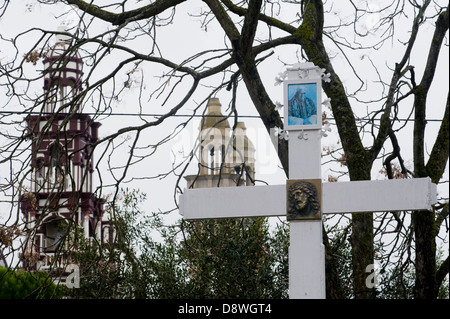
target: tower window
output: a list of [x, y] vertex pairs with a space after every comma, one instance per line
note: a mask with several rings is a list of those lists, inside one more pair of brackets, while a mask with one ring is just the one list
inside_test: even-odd
[[64, 182], [64, 173], [61, 164], [61, 152], [60, 145], [56, 143], [51, 146], [50, 151], [50, 175], [52, 184], [56, 186]]
[[64, 235], [64, 228], [63, 221], [59, 219], [55, 220], [53, 220], [45, 224], [45, 239], [44, 243], [45, 247], [44, 247], [46, 252], [55, 252], [60, 245], [63, 239]]
[[44, 182], [45, 174], [44, 158], [38, 158], [36, 161], [36, 177], [37, 185], [40, 187], [42, 187]]

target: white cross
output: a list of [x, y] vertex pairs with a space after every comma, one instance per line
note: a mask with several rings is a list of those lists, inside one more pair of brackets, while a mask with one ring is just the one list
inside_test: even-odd
[[[284, 80], [285, 102], [285, 129], [289, 131], [289, 179], [286, 185], [187, 189], [180, 197], [179, 209], [184, 218], [190, 220], [200, 219], [287, 216], [287, 203], [288, 187], [296, 180], [306, 180], [312, 182], [317, 186], [318, 198], [321, 202], [320, 210], [322, 214], [407, 211], [412, 210], [431, 210], [433, 204], [437, 203], [436, 186], [427, 178], [326, 183], [321, 183], [321, 114], [320, 110], [321, 70], [308, 63], [299, 65], [287, 73], [289, 80]], [[304, 298], [325, 299], [325, 253], [322, 241], [322, 221], [321, 216], [317, 219], [303, 218], [290, 220], [289, 275], [289, 298], [294, 299]], [[288, 86], [294, 91], [306, 83], [316, 83], [317, 87], [316, 105], [317, 119], [320, 123], [314, 123], [314, 118], [305, 125], [301, 125], [295, 120], [289, 126], [288, 95]]]

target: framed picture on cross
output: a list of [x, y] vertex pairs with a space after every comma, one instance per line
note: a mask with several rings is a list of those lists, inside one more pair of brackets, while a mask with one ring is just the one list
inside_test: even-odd
[[285, 130], [298, 130], [319, 129], [322, 127], [321, 94], [321, 79], [299, 79], [295, 80], [284, 80], [284, 126]]

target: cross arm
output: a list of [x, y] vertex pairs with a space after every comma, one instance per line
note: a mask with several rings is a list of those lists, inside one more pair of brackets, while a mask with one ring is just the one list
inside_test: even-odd
[[264, 217], [285, 215], [285, 185], [272, 185], [268, 186], [234, 187], [188, 189], [180, 196], [179, 205], [180, 214], [186, 219], [226, 218], [249, 217]]
[[[433, 184], [429, 178], [362, 181], [327, 183], [322, 183], [322, 213], [325, 214], [390, 211], [426, 210], [432, 210], [432, 205], [437, 202], [436, 184]], [[180, 213], [186, 219], [232, 218], [245, 217], [255, 217], [286, 216], [286, 185], [272, 185], [270, 186], [234, 187], [187, 189], [180, 197], [179, 205]]]
[[335, 183], [327, 183], [323, 184], [324, 197], [322, 204], [323, 213], [344, 213], [400, 211], [432, 210], [432, 206], [437, 202], [437, 189], [436, 184], [432, 183], [430, 178], [425, 178], [384, 180], [358, 181]]

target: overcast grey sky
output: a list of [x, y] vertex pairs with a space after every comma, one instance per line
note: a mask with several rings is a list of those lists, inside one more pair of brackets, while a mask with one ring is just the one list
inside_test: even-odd
[[[184, 149], [186, 155], [195, 143], [197, 138], [199, 119], [195, 119], [186, 128], [184, 132], [162, 147], [155, 156], [132, 167], [127, 178], [130, 182], [123, 185], [132, 188], [138, 188], [148, 194], [148, 199], [143, 208], [147, 211], [165, 211], [174, 208], [173, 195], [174, 182], [177, 178], [173, 175], [163, 180], [157, 179], [140, 179], [144, 176], [154, 176], [171, 169], [175, 154], [179, 156]], [[186, 14], [187, 8], [192, 13], [200, 12], [201, 1], [191, 1], [178, 7], [175, 23], [162, 29], [158, 36], [158, 42], [165, 57], [179, 63], [196, 52], [208, 47], [222, 48], [224, 39], [216, 22], [208, 25], [208, 32], [200, 31], [200, 19]], [[61, 19], [70, 20], [71, 15], [56, 19], [68, 7], [63, 5], [47, 6], [30, 0], [11, 3], [6, 15], [0, 18], [0, 30], [3, 37], [12, 37], [32, 27], [57, 30]], [[350, 56], [352, 64], [356, 69], [361, 70], [368, 87], [357, 97], [362, 100], [380, 96], [380, 86], [376, 83], [377, 75], [371, 64], [370, 59], [379, 66], [378, 71], [387, 79], [391, 78], [389, 69], [402, 53], [402, 46], [394, 40], [379, 50], [371, 49], [355, 52]], [[247, 128], [247, 133], [257, 148], [256, 177], [271, 184], [285, 183], [286, 177], [280, 167], [269, 138], [260, 120], [256, 118], [244, 118]], [[290, 63], [296, 62], [297, 52], [291, 47], [276, 49], [272, 62], [264, 62], [260, 68], [262, 78], [273, 101], [283, 101], [282, 87], [274, 85], [276, 75], [285, 70], [280, 60]], [[133, 77], [132, 88], [115, 103], [113, 113], [136, 112], [136, 96], [143, 78], [145, 87], [143, 92], [149, 94], [152, 85], [157, 85], [160, 70], [146, 67], [139, 67]], [[448, 46], [445, 46], [439, 61], [438, 76], [440, 85], [432, 88], [432, 96], [438, 108], [429, 107], [427, 117], [431, 119], [441, 119], [443, 114], [443, 106], [448, 90]], [[349, 95], [359, 87], [359, 83], [349, 70], [348, 64], [337, 48], [328, 41], [333, 58], [332, 62], [345, 84]], [[99, 130], [100, 137], [113, 133], [120, 127], [136, 125], [143, 122], [138, 117], [126, 116], [113, 116], [101, 119], [102, 125]], [[162, 126], [144, 131], [143, 141], [153, 143], [166, 136], [185, 118], [171, 118]], [[239, 90], [238, 112], [242, 115], [258, 115], [244, 89], [244, 85], [240, 83]], [[400, 133], [402, 153], [406, 162], [412, 163], [411, 135], [412, 124], [408, 124], [405, 130]], [[331, 25], [337, 22], [337, 17], [349, 17], [348, 5], [341, 2], [333, 2], [333, 14], [327, 15], [335, 20], [326, 20]], [[160, 107], [160, 100], [154, 99], [147, 103], [144, 97], [143, 113], [163, 114], [168, 108]], [[188, 115], [208, 92], [208, 88], [203, 88], [188, 105], [179, 112]], [[30, 46], [40, 33], [36, 31], [22, 37], [18, 47], [24, 48], [19, 54], [19, 58]], [[334, 125], [331, 134], [322, 140], [322, 146], [340, 147]], [[0, 45], [0, 59], [4, 61], [11, 58], [13, 52], [11, 46]], [[427, 136], [431, 143], [439, 127], [440, 122], [429, 122]], [[224, 113], [231, 98], [230, 92], [224, 90], [217, 95], [221, 100]], [[372, 15], [358, 26], [363, 31], [377, 23], [377, 15]], [[427, 50], [420, 50], [421, 46], [417, 46], [412, 55], [420, 62], [425, 61]], [[354, 112], [363, 117], [367, 112], [365, 104], [354, 101]], [[90, 32], [91, 36], [108, 28], [103, 23], [95, 22]], [[401, 40], [405, 40], [410, 23], [396, 25], [400, 34], [404, 30]], [[428, 48], [431, 34], [421, 33], [419, 41], [423, 42], [423, 48]], [[323, 176], [325, 182], [329, 174], [334, 174], [329, 168], [342, 169], [334, 165], [324, 165]], [[383, 175], [378, 172], [381, 168], [380, 164], [374, 166], [372, 179], [384, 179]], [[42, 65], [40, 60], [35, 67], [29, 63], [25, 67], [29, 74], [34, 73], [33, 69], [42, 70]], [[9, 175], [9, 165], [0, 165], [0, 179]], [[110, 174], [105, 167], [101, 177], [106, 185], [111, 181]], [[369, 1], [371, 8], [375, 9], [387, 1]], [[423, 71], [424, 64], [415, 65], [418, 79]], [[21, 106], [12, 103], [7, 106], [7, 110], [21, 110]], [[43, 85], [39, 82], [32, 86], [40, 95]], [[117, 165], [123, 164], [126, 158], [116, 157]], [[132, 45], [140, 45], [145, 53], [147, 43], [135, 43]], [[94, 159], [98, 159], [102, 146], [96, 150]], [[189, 173], [196, 173], [196, 164], [190, 167]], [[448, 184], [439, 189], [444, 196], [447, 188]], [[173, 212], [171, 220], [179, 218], [178, 212]], [[9, 203], [1, 203], [2, 211]], [[339, 180], [347, 180], [347, 176], [342, 176]], [[268, 31], [260, 29], [261, 35]], [[282, 12], [281, 14], [294, 14], [291, 12]], [[408, 116], [409, 109], [402, 115]], [[108, 63], [115, 63], [113, 59]], [[446, 173], [448, 178], [448, 164]]]

